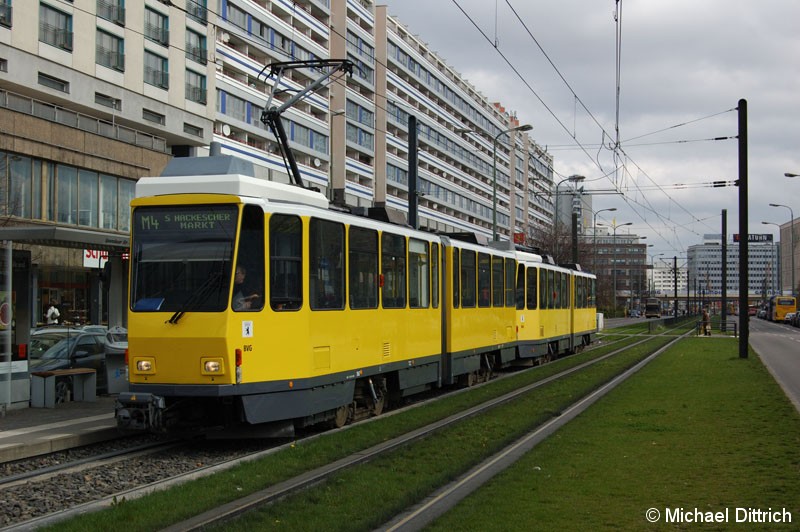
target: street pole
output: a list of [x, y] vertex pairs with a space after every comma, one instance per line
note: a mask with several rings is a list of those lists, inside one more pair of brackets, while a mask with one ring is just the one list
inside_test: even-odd
[[722, 277], [721, 295], [722, 299], [722, 312], [721, 316], [723, 333], [727, 330], [727, 246], [727, 209], [722, 209], [721, 215], [722, 219], [722, 240], [721, 249], [722, 255], [721, 259], [722, 269], [721, 273]]
[[617, 296], [617, 277], [616, 273], [617, 269], [616, 259], [617, 255], [616, 240], [616, 234], [618, 227], [633, 225], [632, 222], [627, 222], [622, 224], [612, 224], [613, 231], [612, 244], [613, 261], [612, 259], [613, 295], [612, 304], [613, 312], [612, 316], [616, 318]]
[[674, 317], [677, 321], [678, 315], [678, 286], [677, 281], [678, 277], [677, 272], [678, 272], [677, 267], [677, 256], [673, 256], [673, 270], [674, 292], [675, 297], [674, 302]]
[[593, 214], [593, 271], [596, 275], [597, 271], [596, 259], [597, 251], [597, 215], [602, 212], [609, 211], [609, 212], [618, 210], [615, 208], [608, 208], [606, 209], [601, 209], [597, 211]]
[[419, 201], [418, 186], [418, 150], [417, 123], [416, 116], [409, 114], [408, 117], [408, 214], [408, 224], [414, 229], [419, 229], [418, 218], [418, 205]]
[[748, 296], [749, 283], [748, 266], [748, 159], [747, 103], [746, 99], [739, 99], [738, 104], [738, 151], [739, 173], [738, 185], [739, 191], [739, 208], [740, 260], [739, 269], [740, 273], [739, 292], [739, 320], [740, 326], [739, 349], [739, 357], [744, 359], [748, 358], [749, 335]]
[[497, 144], [500, 136], [516, 131], [530, 131], [533, 127], [527, 123], [525, 125], [513, 127], [502, 131], [495, 136], [493, 140], [493, 190], [492, 203], [493, 207], [492, 212], [492, 241], [495, 242], [498, 240], [497, 227], [497, 162], [496, 158], [497, 152]]

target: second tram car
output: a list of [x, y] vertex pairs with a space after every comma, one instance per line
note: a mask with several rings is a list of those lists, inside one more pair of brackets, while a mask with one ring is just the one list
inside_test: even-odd
[[325, 421], [340, 426], [352, 420], [381, 413], [386, 404], [410, 394], [455, 383], [470, 384], [488, 377], [494, 369], [521, 361], [573, 352], [589, 344], [595, 337], [595, 276], [550, 264], [537, 255], [497, 249], [330, 209], [324, 196], [311, 190], [236, 174], [194, 175], [141, 178], [132, 205], [132, 220], [127, 358], [131, 391], [119, 394], [116, 409], [118, 425], [123, 429], [182, 432], [216, 430], [255, 424], [285, 435], [300, 427]]

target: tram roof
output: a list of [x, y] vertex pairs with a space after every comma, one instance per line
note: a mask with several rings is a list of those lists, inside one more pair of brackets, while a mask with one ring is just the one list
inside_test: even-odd
[[80, 249], [88, 249], [106, 251], [117, 251], [129, 249], [130, 238], [128, 234], [116, 234], [98, 231], [57, 226], [27, 225], [20, 225], [0, 228], [0, 240], [31, 244]]
[[328, 200], [321, 193], [289, 184], [281, 183], [239, 174], [222, 174], [218, 175], [180, 175], [160, 177], [144, 177], [139, 179], [136, 184], [136, 198], [140, 197], [175, 194], [202, 193], [232, 194], [233, 195], [260, 198], [266, 201], [302, 204], [327, 209], [329, 205]]

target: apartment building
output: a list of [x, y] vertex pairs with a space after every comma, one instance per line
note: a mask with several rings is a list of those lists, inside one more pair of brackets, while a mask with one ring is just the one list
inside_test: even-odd
[[293, 70], [273, 93], [274, 80], [265, 75], [264, 66], [273, 62], [348, 58], [355, 66], [351, 76], [339, 77], [284, 113], [284, 124], [304, 182], [325, 192], [333, 202], [359, 207], [382, 206], [408, 212], [409, 117], [413, 116], [417, 124], [419, 174], [418, 189], [419, 227], [443, 231], [468, 231], [490, 237], [495, 229], [501, 239], [521, 238], [552, 223], [553, 203], [549, 195], [553, 180], [552, 157], [523, 132], [506, 130], [522, 127], [520, 120], [498, 103], [489, 101], [419, 37], [387, 12], [387, 8], [368, 1], [346, 0], [292, 2], [286, 1], [227, 0], [220, 5], [215, 55], [217, 59], [215, 137], [225, 152], [252, 160], [266, 179], [287, 180], [287, 172], [272, 136], [260, 121], [261, 113], [272, 95], [272, 105], [279, 105], [321, 75], [319, 71], [307, 68]]
[[367, 0], [0, 0], [0, 114], [6, 127], [0, 133], [0, 213], [3, 217], [3, 238], [14, 242], [16, 316], [24, 323], [37, 324], [49, 302], [57, 302], [68, 322], [106, 321], [103, 261], [87, 261], [87, 252], [104, 251], [119, 259], [125, 250], [130, 229], [129, 206], [138, 177], [159, 174], [171, 156], [205, 155], [212, 140], [221, 143], [222, 152], [253, 160], [261, 178], [287, 181], [287, 172], [273, 135], [260, 120], [266, 104], [279, 106], [322, 74], [316, 67], [292, 69], [278, 84], [265, 67], [276, 62], [348, 58], [355, 66], [351, 75], [338, 77], [286, 110], [282, 118], [304, 182], [325, 192], [333, 201], [355, 207], [384, 206], [406, 212], [408, 208], [409, 117], [417, 119], [419, 173], [417, 195], [420, 227], [433, 230], [467, 232], [521, 241], [553, 224], [553, 158], [524, 131], [525, 121], [484, 95], [384, 7]]

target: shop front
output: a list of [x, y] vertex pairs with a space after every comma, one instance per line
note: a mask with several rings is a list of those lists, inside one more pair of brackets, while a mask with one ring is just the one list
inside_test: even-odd
[[38, 327], [47, 326], [47, 315], [51, 305], [58, 310], [58, 326], [80, 326], [94, 324], [125, 327], [127, 323], [125, 296], [128, 236], [103, 232], [47, 226], [17, 226], [0, 228], [0, 324], [0, 408], [26, 407], [30, 397], [29, 370], [27, 360], [27, 349], [32, 331]]

